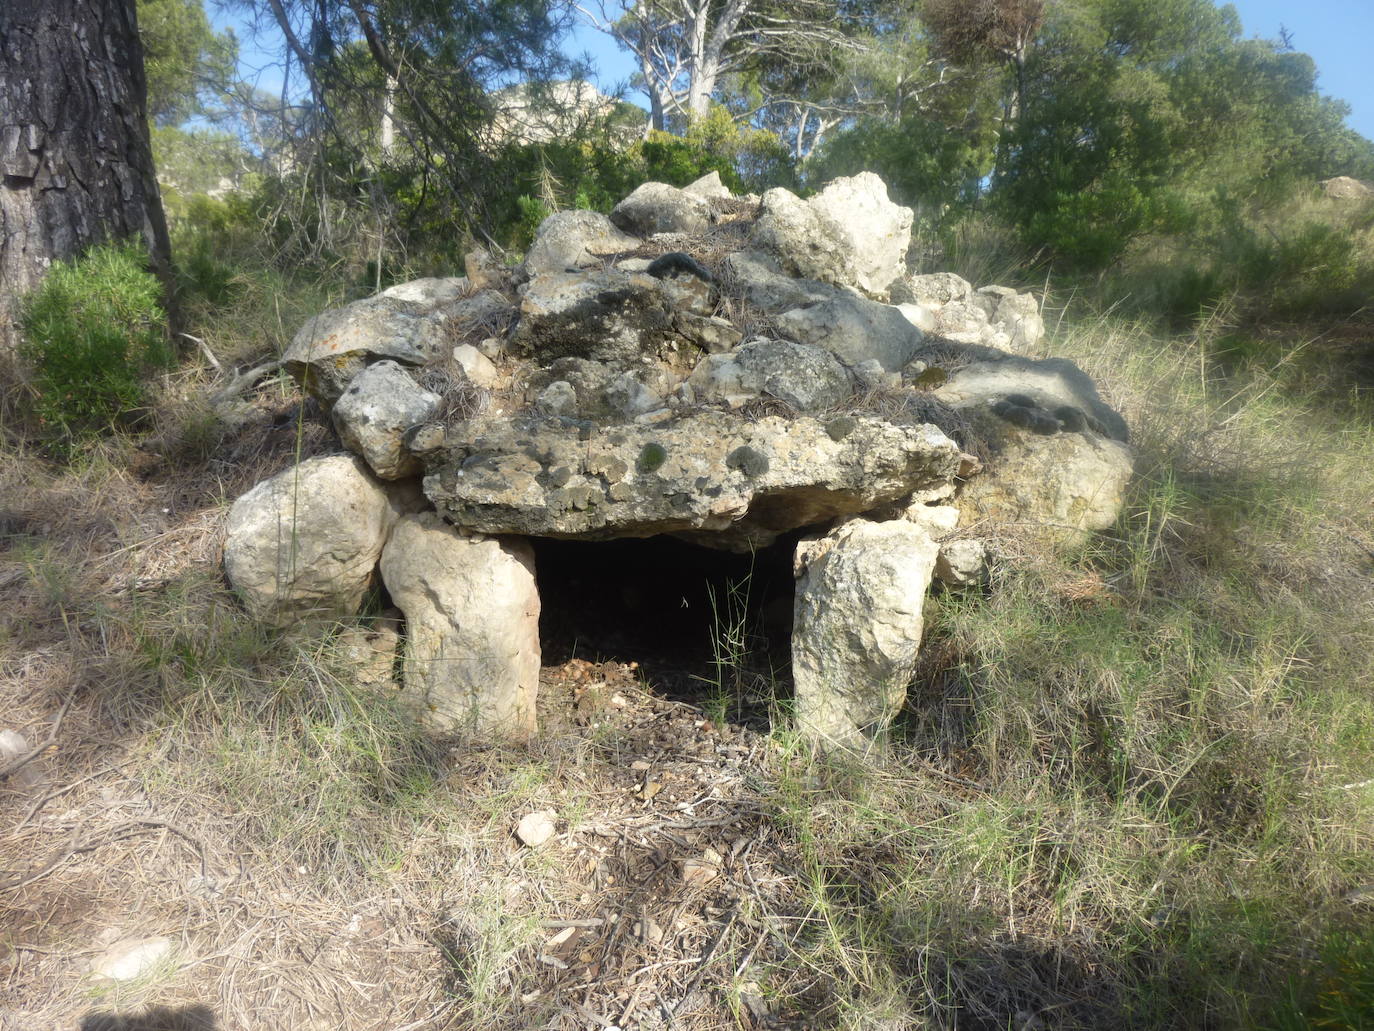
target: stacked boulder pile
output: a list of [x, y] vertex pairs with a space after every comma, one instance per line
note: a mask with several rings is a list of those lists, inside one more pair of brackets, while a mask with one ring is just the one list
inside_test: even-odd
[[1125, 425], [1074, 363], [1040, 355], [1045, 330], [1034, 296], [999, 287], [976, 288], [953, 274], [911, 274], [906, 265], [913, 213], [891, 202], [881, 180], [868, 173], [836, 181], [805, 201], [785, 189], [736, 198], [713, 175], [683, 188], [645, 183], [611, 212], [563, 211], [545, 220], [523, 264], [502, 268], [474, 252], [462, 278], [417, 280], [317, 316], [301, 328], [284, 358], [287, 367], [326, 408], [348, 454], [309, 460], [259, 485], [236, 502], [228, 518], [226, 573], [253, 615], [275, 625], [354, 617], [376, 575], [405, 616], [402, 692], [436, 726], [516, 738], [535, 732], [539, 602], [530, 537], [595, 541], [669, 534], [706, 547], [748, 552], [798, 531], [792, 660], [799, 729], [821, 742], [860, 746], [882, 731], [902, 705], [920, 645], [923, 602], [934, 578], [965, 585], [983, 577], [982, 527], [1013, 523], [1078, 535], [1113, 523], [1132, 467]]

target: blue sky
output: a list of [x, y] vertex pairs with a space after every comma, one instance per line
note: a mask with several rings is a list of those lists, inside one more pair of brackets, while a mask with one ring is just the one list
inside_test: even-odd
[[1374, 72], [1371, 68], [1371, 48], [1374, 44], [1374, 0], [1242, 0], [1231, 0], [1240, 14], [1246, 36], [1277, 38], [1281, 24], [1290, 32], [1295, 49], [1308, 53], [1315, 59], [1320, 75], [1318, 83], [1322, 92], [1346, 101], [1352, 109], [1347, 123], [1367, 138], [1374, 139]]
[[[1277, 39], [1281, 25], [1289, 31], [1294, 47], [1314, 57], [1320, 74], [1319, 86], [1324, 93], [1345, 100], [1352, 110], [1347, 123], [1367, 138], [1374, 139], [1374, 74], [1371, 70], [1371, 48], [1374, 44], [1374, 0], [1235, 0], [1231, 0], [1241, 16], [1245, 35]], [[608, 38], [592, 28], [579, 29], [567, 48], [571, 52], [587, 51], [592, 59], [597, 83], [606, 90], [625, 84], [636, 69], [633, 61]], [[245, 65], [258, 64], [246, 42], [246, 34], [235, 18], [219, 13], [213, 18], [217, 25], [233, 25], [244, 41]], [[280, 88], [280, 74], [272, 72], [262, 75], [259, 85], [274, 91]], [[642, 96], [631, 94], [626, 99], [642, 103]]]

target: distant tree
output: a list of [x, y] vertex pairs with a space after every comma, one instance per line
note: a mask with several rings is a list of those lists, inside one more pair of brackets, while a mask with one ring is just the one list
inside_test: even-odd
[[1047, 7], [1044, 25], [1024, 64], [1021, 112], [1008, 138], [992, 184], [993, 198], [1031, 243], [1080, 266], [1101, 267], [1115, 260], [1134, 237], [1153, 230], [1178, 230], [1215, 216], [1219, 199], [1244, 200], [1296, 181], [1341, 173], [1361, 151], [1361, 141], [1343, 126], [1345, 106], [1318, 93], [1312, 59], [1272, 42], [1242, 39], [1234, 8], [1217, 8], [1210, 0], [1059, 0]]
[[622, 12], [603, 3], [579, 3], [579, 9], [591, 22], [609, 34], [638, 58], [643, 87], [649, 95], [652, 128], [664, 131], [672, 125], [681, 130], [694, 119], [705, 117], [718, 90], [733, 76], [746, 75], [766, 62], [814, 69], [859, 44], [845, 23], [845, 5], [828, 0], [633, 0]]
[[382, 165], [413, 168], [411, 186], [432, 205], [437, 194], [446, 197], [453, 222], [478, 234], [487, 231], [491, 196], [505, 186], [494, 176], [493, 92], [501, 87], [524, 81], [541, 82], [568, 71], [568, 62], [556, 48], [570, 17], [567, 7], [553, 0], [235, 0], [251, 19], [270, 24], [273, 36], [283, 41], [282, 68], [305, 85], [301, 127], [309, 132], [311, 147], [294, 161], [293, 174], [313, 176], [313, 188], [301, 193], [320, 203], [328, 192], [357, 195], [362, 184], [372, 202], [381, 202]]
[[207, 102], [220, 102], [236, 78], [237, 42], [232, 32], [216, 33], [210, 23], [201, 0], [137, 0], [140, 37], [144, 46], [148, 115], [155, 125], [166, 126], [179, 124], [191, 116], [206, 113]]
[[1012, 66], [1015, 73], [1015, 102], [1010, 114], [1011, 121], [1024, 103], [1026, 60], [1043, 22], [1046, 0], [922, 0], [921, 17], [931, 36], [936, 51], [959, 63], [975, 62], [988, 56]]

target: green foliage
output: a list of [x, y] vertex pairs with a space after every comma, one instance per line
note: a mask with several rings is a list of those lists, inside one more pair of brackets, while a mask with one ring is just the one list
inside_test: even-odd
[[1026, 66], [1024, 108], [1005, 141], [993, 187], [994, 200], [1032, 247], [1046, 247], [1067, 266], [1093, 270], [1113, 264], [1138, 237], [1216, 225], [1226, 214], [1217, 204], [1226, 196], [1247, 203], [1280, 196], [1293, 184], [1374, 166], [1374, 146], [1344, 128], [1345, 105], [1319, 95], [1312, 59], [1270, 42], [1242, 39], [1234, 13], [1203, 0], [1073, 0], [1057, 6]]
[[150, 121], [159, 126], [172, 126], [205, 110], [204, 99], [221, 91], [234, 79], [238, 45], [232, 33], [215, 34], [200, 0], [138, 0], [137, 9], [147, 82], [147, 110]]
[[38, 414], [65, 435], [104, 428], [119, 416], [135, 411], [144, 398], [143, 379], [153, 370], [166, 367], [170, 360], [159, 281], [147, 270], [145, 254], [138, 243], [98, 245], [76, 261], [55, 263], [38, 289], [24, 300], [21, 315], [21, 355], [32, 364], [39, 393]]
[[1290, 998], [1269, 1026], [1278, 1031], [1336, 1031], [1374, 1026], [1374, 939], [1362, 927], [1332, 930], [1322, 946], [1320, 963], [1317, 970], [1306, 970], [1291, 979]]
[[257, 229], [252, 212], [241, 195], [231, 193], [225, 201], [201, 195], [191, 197], [184, 205], [183, 213], [172, 221], [173, 249], [178, 285], [184, 302], [201, 303], [212, 308], [224, 307], [234, 299], [242, 285], [241, 272], [245, 242], [257, 239]]
[[597, 126], [574, 139], [508, 146], [499, 154], [497, 179], [503, 192], [492, 197], [495, 237], [517, 250], [527, 247], [541, 220], [553, 211], [568, 207], [606, 212], [643, 182], [654, 181], [683, 186], [715, 170], [725, 184], [739, 193], [781, 184], [796, 185], [791, 162], [778, 140], [770, 133], [737, 125], [724, 109], [716, 108], [681, 137], [653, 130], [646, 138], [627, 138], [624, 125]]
[[1246, 205], [1219, 190], [1212, 200], [1212, 218], [1189, 232], [1160, 236], [1129, 253], [1105, 286], [1114, 299], [1144, 313], [1159, 313], [1177, 325], [1190, 323], [1219, 305], [1225, 305], [1246, 325], [1273, 318], [1290, 319], [1352, 314], [1374, 304], [1374, 203], [1323, 198], [1309, 184], [1282, 199], [1260, 198]]
[[821, 184], [835, 177], [853, 175], [866, 169], [879, 175], [887, 185], [894, 200], [935, 214], [953, 203], [976, 196], [990, 152], [965, 135], [950, 131], [948, 126], [922, 115], [911, 116], [898, 123], [866, 118], [831, 138], [806, 164], [807, 183]]
[[552, 212], [541, 200], [525, 195], [521, 195], [515, 200], [520, 212], [519, 220], [514, 229], [514, 242], [517, 248], [525, 249], [532, 243], [539, 226]]
[[238, 173], [250, 160], [239, 140], [227, 133], [203, 129], [188, 129], [154, 125], [151, 131], [151, 143], [165, 211], [171, 218], [185, 213], [188, 198], [220, 190], [225, 181], [232, 182], [243, 177]]

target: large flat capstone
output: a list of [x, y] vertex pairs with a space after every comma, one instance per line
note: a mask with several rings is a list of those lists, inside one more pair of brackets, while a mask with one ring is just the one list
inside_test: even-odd
[[447, 521], [481, 533], [596, 539], [690, 532], [704, 543], [739, 549], [769, 544], [779, 533], [861, 511], [949, 481], [958, 469], [960, 448], [933, 425], [896, 423], [868, 413], [827, 418], [766, 416], [753, 420], [732, 412], [701, 410], [657, 425], [629, 424], [604, 430], [558, 418], [480, 419], [448, 427], [445, 445], [426, 454], [425, 492]]

